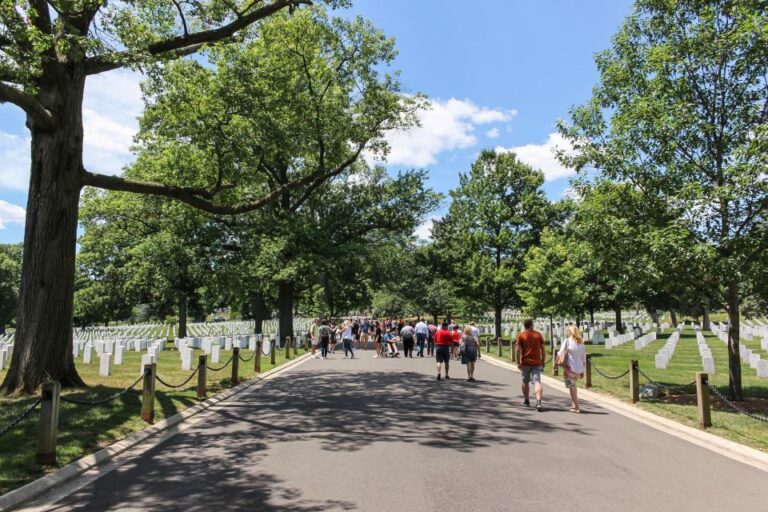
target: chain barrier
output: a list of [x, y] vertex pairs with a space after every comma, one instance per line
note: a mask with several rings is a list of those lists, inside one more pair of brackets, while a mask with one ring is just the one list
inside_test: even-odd
[[756, 420], [764, 422], [768, 422], [768, 416], [760, 415], [752, 413], [730, 400], [721, 393], [717, 387], [712, 385], [708, 380], [704, 382], [713, 394], [715, 395], [723, 402], [731, 408], [739, 413]]
[[133, 383], [124, 389], [104, 399], [92, 401], [80, 400], [72, 398], [69, 398], [63, 395], [60, 396], [61, 401], [76, 405], [91, 406], [96, 406], [105, 404], [113, 401], [135, 388], [143, 379], [145, 375], [143, 372]]
[[11, 423], [1, 429], [0, 430], [0, 437], [6, 434], [17, 425], [26, 418], [39, 406], [42, 401], [43, 397], [40, 397], [31, 405], [24, 411], [11, 421]]
[[206, 368], [210, 371], [215, 372], [220, 371], [228, 367], [233, 360], [234, 356], [234, 353], [225, 364], [219, 368], [217, 368], [211, 367], [206, 365]]
[[242, 357], [244, 356], [238, 355], [238, 356], [240, 360], [241, 361], [246, 363], [249, 362], [254, 359], [255, 355], [256, 355], [256, 351], [254, 351], [251, 356], [252, 357], [247, 358], [247, 359]]
[[177, 389], [181, 388], [190, 382], [195, 375], [197, 374], [200, 369], [201, 365], [198, 365], [193, 373], [182, 383], [177, 385], [173, 385], [169, 384], [163, 380], [160, 376], [156, 374], [157, 381], [168, 388]]
[[[272, 343], [267, 340], [267, 343], [262, 342], [261, 351], [261, 352], [265, 357], [270, 355], [272, 348]], [[264, 352], [264, 347], [265, 345], [269, 346], [269, 350], [266, 352]]]
[[689, 383], [679, 386], [670, 386], [656, 381], [649, 376], [638, 367], [639, 372], [650, 384], [675, 392], [682, 392], [689, 391], [690, 386], [695, 386], [696, 382], [695, 380]]
[[623, 373], [617, 376], [610, 376], [601, 371], [592, 361], [592, 369], [594, 369], [598, 374], [607, 379], [612, 380], [617, 380], [622, 378], [629, 374], [630, 370], [627, 370]]

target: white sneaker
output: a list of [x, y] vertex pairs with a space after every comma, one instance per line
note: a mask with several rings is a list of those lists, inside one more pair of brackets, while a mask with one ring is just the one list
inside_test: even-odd
[[376, 358], [380, 357], [376, 354], [372, 356], [374, 357], [372, 358]]

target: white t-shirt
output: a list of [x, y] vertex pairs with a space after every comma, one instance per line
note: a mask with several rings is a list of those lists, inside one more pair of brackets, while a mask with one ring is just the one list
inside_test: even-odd
[[350, 341], [353, 337], [352, 333], [352, 329], [351, 325], [344, 329], [344, 330], [342, 335], [343, 339], [350, 339]]
[[574, 373], [584, 373], [586, 364], [586, 350], [584, 345], [577, 342], [573, 339], [569, 337], [560, 349], [557, 355], [562, 355], [567, 346], [568, 350], [566, 363], [567, 367]]

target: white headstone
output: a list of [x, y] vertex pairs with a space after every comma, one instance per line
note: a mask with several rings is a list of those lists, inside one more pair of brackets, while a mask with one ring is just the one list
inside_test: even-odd
[[110, 376], [111, 372], [111, 368], [112, 354], [107, 352], [103, 352], [100, 356], [99, 375], [102, 376]]
[[141, 360], [139, 375], [142, 375], [144, 372], [144, 366], [155, 362], [155, 358], [154, 358], [149, 354], [143, 354]]
[[655, 359], [655, 367], [658, 369], [666, 369], [667, 365], [667, 358], [665, 354], [661, 353], [660, 354], [656, 354]]
[[761, 358], [759, 354], [752, 354], [749, 359], [749, 364], [751, 368], [756, 369], [757, 369], [758, 362], [762, 359]]
[[0, 370], [4, 369], [8, 360], [8, 348], [4, 347], [0, 350]]
[[224, 349], [227, 351], [231, 351], [233, 347], [233, 344], [232, 337], [227, 337], [225, 338], [225, 342]]
[[219, 363], [220, 359], [220, 350], [221, 350], [218, 344], [213, 344], [211, 348], [211, 353], [210, 355], [212, 364], [213, 363]]
[[761, 360], [758, 362], [757, 369], [757, 374], [758, 378], [768, 378], [768, 360]]
[[193, 351], [188, 348], [184, 348], [181, 350], [182, 370], [188, 371], [191, 370], [192, 362]]
[[115, 347], [114, 360], [114, 364], [117, 365], [122, 365], [123, 361], [124, 353], [124, 348], [122, 342], [118, 342]]
[[706, 357], [702, 358], [702, 364], [704, 372], [706, 372], [710, 374], [715, 374], [715, 366], [714, 359], [711, 357]]
[[91, 342], [87, 342], [84, 348], [83, 357], [83, 363], [88, 364], [90, 364], [92, 360], [93, 350], [93, 345]]

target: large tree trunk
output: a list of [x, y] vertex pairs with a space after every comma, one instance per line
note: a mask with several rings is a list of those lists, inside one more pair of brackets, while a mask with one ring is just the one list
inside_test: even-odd
[[677, 317], [676, 313], [674, 309], [670, 309], [670, 312], [671, 322], [674, 328], [675, 327], [678, 325]]
[[705, 297], [703, 304], [703, 322], [702, 329], [705, 331], [711, 331], [710, 310], [710, 299]]
[[279, 330], [281, 338], [288, 336], [294, 337], [293, 328], [293, 283], [287, 282], [281, 282], [278, 286]]
[[614, 306], [615, 318], [616, 330], [621, 334], [625, 333], [624, 332], [622, 318], [622, 314], [621, 307], [620, 305], [616, 305]]
[[729, 321], [730, 325], [729, 330], [728, 348], [729, 362], [729, 380], [728, 393], [730, 400], [743, 401], [741, 371], [741, 365], [739, 349], [740, 339], [740, 300], [738, 290], [738, 284], [734, 278], [729, 282], [727, 297]]
[[648, 311], [651, 317], [654, 324], [659, 324], [660, 320], [658, 312], [655, 307], [650, 307], [649, 306]]
[[590, 308], [589, 310], [590, 316], [590, 323], [593, 327], [595, 323], [594, 314], [594, 308]]
[[495, 335], [497, 338], [502, 336], [502, 326], [501, 328], [502, 320], [502, 307], [498, 305], [494, 309], [494, 319]]
[[187, 338], [187, 329], [188, 309], [187, 298], [185, 294], [180, 294], [178, 307], [179, 309], [179, 319], [178, 338]]
[[263, 323], [266, 309], [265, 304], [264, 293], [256, 293], [253, 298], [252, 305], [252, 313], [254, 320], [255, 324], [254, 329], [254, 334], [263, 334]]
[[31, 158], [30, 183], [27, 203], [19, 309], [14, 351], [10, 367], [1, 388], [4, 393], [16, 392], [33, 393], [44, 381], [57, 380], [64, 387], [85, 386], [76, 370], [72, 353], [73, 335], [73, 302], [79, 195], [81, 187], [80, 175], [82, 167], [83, 135], [81, 110], [85, 77], [81, 69], [76, 68], [41, 85], [38, 97], [45, 107], [56, 115], [55, 127], [49, 131], [41, 129], [28, 119], [31, 135]]

